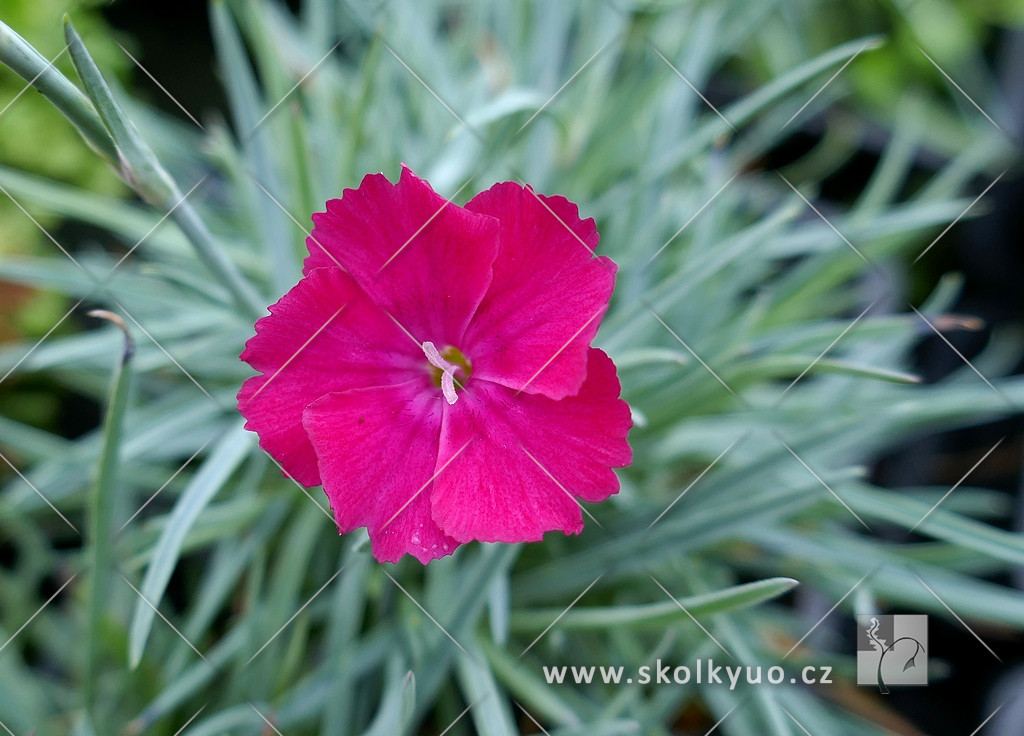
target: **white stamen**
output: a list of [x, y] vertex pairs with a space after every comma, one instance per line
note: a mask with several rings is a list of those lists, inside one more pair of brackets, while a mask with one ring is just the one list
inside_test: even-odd
[[451, 406], [457, 401], [458, 397], [455, 390], [454, 379], [454, 372], [458, 366], [444, 359], [433, 343], [429, 341], [425, 341], [422, 346], [423, 351], [429, 363], [442, 371], [441, 382], [441, 387], [444, 397]]

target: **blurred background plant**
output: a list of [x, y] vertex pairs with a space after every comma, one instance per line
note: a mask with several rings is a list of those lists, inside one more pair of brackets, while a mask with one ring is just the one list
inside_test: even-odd
[[[1011, 528], [1019, 499], [1020, 435], [1014, 421], [1024, 396], [1021, 361], [1020, 311], [964, 299], [979, 287], [949, 271], [959, 249], [969, 276], [980, 253], [1009, 279], [1011, 237], [965, 223], [1013, 191], [1021, 113], [998, 88], [1021, 44], [1014, 3], [663, 3], [257, 2], [220, 1], [210, 6], [210, 75], [195, 26], [159, 25], [128, 3], [104, 11], [145, 41], [121, 51], [76, 9], [66, 38], [76, 71], [57, 64], [89, 97], [77, 97], [52, 73], [39, 77], [100, 154], [91, 153], [57, 110], [27, 91], [0, 117], [5, 223], [44, 243], [3, 249], [2, 279], [61, 307], [28, 309], [38, 324], [0, 349], [0, 601], [0, 721], [10, 733], [293, 734], [707, 733], [765, 734], [970, 733], [999, 706], [988, 732], [1016, 734], [1019, 686], [1024, 595], [1010, 573], [1024, 563], [1024, 541]], [[520, 179], [573, 200], [598, 221], [603, 250], [620, 263], [617, 295], [597, 342], [615, 357], [635, 416], [635, 462], [582, 535], [524, 547], [474, 545], [430, 566], [374, 564], [360, 534], [338, 539], [321, 493], [288, 482], [241, 428], [233, 397], [247, 371], [236, 359], [256, 317], [298, 278], [309, 215], [371, 170], [395, 176], [402, 161], [460, 203], [497, 180]], [[836, 686], [748, 689], [544, 683], [542, 666], [688, 664], [707, 656], [737, 664], [833, 665]], [[932, 686], [886, 698], [854, 686], [854, 612], [931, 613]], [[30, 21], [4, 6], [4, 21], [42, 51], [4, 30], [2, 59], [31, 80], [62, 47], [58, 15], [45, 3]], [[137, 347], [122, 367], [123, 337], [112, 325], [89, 329], [84, 314], [96, 306], [121, 315]], [[145, 102], [107, 86], [134, 65]], [[52, 424], [54, 404], [84, 417], [73, 432]], [[25, 83], [4, 72], [0, 84], [12, 100]], [[128, 199], [108, 171], [117, 169], [138, 198]], [[209, 87], [218, 76], [225, 90], [222, 110]], [[170, 41], [171, 62], [159, 58], [160, 35]]]
[[[0, 139], [0, 162], [18, 169], [111, 195], [123, 193], [124, 187], [106, 165], [93, 154], [59, 116], [55, 117], [50, 103], [30, 90], [24, 93], [26, 81], [12, 74], [0, 75], [0, 96], [3, 121]], [[2, 20], [37, 41], [40, 52], [65, 74], [71, 71], [71, 63], [59, 34], [54, 34], [54, 20], [68, 9], [79, 19], [82, 32], [90, 39], [97, 59], [112, 77], [123, 79], [130, 62], [117, 45], [97, 7], [103, 4], [96, 1], [69, 3], [65, 0], [11, 0], [4, 3]], [[64, 299], [58, 295], [0, 279], [0, 344], [18, 337], [41, 337], [67, 309]], [[60, 405], [69, 396], [45, 377], [35, 377], [22, 382], [16, 395], [4, 393], [1, 413], [44, 423], [48, 428], [63, 431], [76, 428]], [[14, 202], [0, 193], [0, 258], [13, 253], [38, 253], [52, 246], [39, 227], [23, 214]], [[39, 223], [49, 229], [60, 231], [61, 213], [40, 208], [33, 212]]]

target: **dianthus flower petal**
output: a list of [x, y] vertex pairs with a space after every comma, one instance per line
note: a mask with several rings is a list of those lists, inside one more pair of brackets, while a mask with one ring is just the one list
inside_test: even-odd
[[256, 322], [256, 334], [247, 343], [241, 358], [262, 374], [246, 379], [238, 395], [238, 408], [248, 421], [245, 427], [258, 433], [261, 447], [281, 464], [285, 472], [307, 487], [320, 484], [316, 455], [302, 427], [302, 412], [307, 405], [329, 392], [404, 381], [422, 374], [422, 351], [392, 320], [370, 301], [349, 275], [335, 267], [313, 270], [269, 309], [271, 314]]
[[461, 542], [472, 540], [514, 542], [539, 540], [545, 531], [558, 530], [576, 535], [583, 527], [581, 509], [576, 499], [598, 502], [618, 491], [618, 481], [611, 468], [629, 464], [632, 453], [625, 439], [631, 424], [629, 406], [619, 398], [620, 389], [613, 362], [600, 350], [589, 349], [585, 381], [578, 394], [556, 401], [541, 395], [518, 394], [505, 386], [474, 380], [460, 395], [460, 402], [445, 409], [438, 460], [439, 470], [431, 496], [432, 516], [442, 530]]
[[304, 424], [320, 460], [320, 473], [341, 533], [365, 526], [368, 530], [374, 555], [379, 561], [395, 562], [405, 554], [411, 554], [424, 563], [451, 553], [459, 544], [442, 532], [431, 518], [429, 497], [436, 463], [443, 400], [439, 394], [424, 392], [421, 381], [414, 380], [399, 385], [369, 388], [328, 394], [308, 407], [304, 414]]
[[307, 243], [310, 253], [304, 265], [304, 272], [316, 267], [340, 265], [352, 275], [373, 301], [385, 309], [421, 343], [429, 340], [439, 345], [460, 345], [466, 327], [491, 281], [491, 267], [498, 250], [498, 222], [491, 217], [470, 212], [436, 194], [428, 184], [404, 167], [398, 184], [391, 184], [383, 174], [366, 175], [358, 189], [346, 189], [342, 198], [327, 201], [327, 211], [313, 215], [314, 229]]
[[501, 243], [492, 281], [460, 347], [473, 363], [474, 375], [515, 389], [559, 399], [577, 392], [585, 377], [588, 347], [597, 331], [613, 290], [616, 266], [610, 259], [593, 255], [599, 239], [593, 219], [580, 220], [577, 206], [561, 196], [547, 197], [515, 183], [500, 183], [471, 199], [465, 208], [494, 217], [501, 221]]

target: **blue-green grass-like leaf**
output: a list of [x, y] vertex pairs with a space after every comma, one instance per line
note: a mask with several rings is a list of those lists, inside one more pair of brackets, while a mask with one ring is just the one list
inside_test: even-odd
[[560, 609], [531, 609], [527, 611], [511, 611], [510, 622], [512, 629], [520, 631], [541, 631], [557, 619], [560, 629], [600, 630], [616, 627], [645, 627], [662, 628], [680, 620], [690, 620], [690, 616], [713, 615], [746, 608], [781, 596], [798, 585], [798, 581], [788, 578], [771, 578], [700, 595], [684, 597], [678, 601], [661, 601], [649, 604], [610, 606], [577, 606], [565, 613]]
[[129, 666], [136, 668], [143, 657], [146, 643], [156, 614], [154, 607], [159, 605], [178, 559], [186, 535], [202, 512], [242, 461], [251, 452], [254, 436], [243, 430], [239, 424], [216, 445], [176, 504], [168, 523], [152, 552], [151, 559], [139, 589], [142, 598], [136, 603], [129, 634]]

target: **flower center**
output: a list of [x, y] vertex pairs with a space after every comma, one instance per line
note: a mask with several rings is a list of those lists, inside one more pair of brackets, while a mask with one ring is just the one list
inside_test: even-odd
[[[471, 363], [459, 349], [453, 346], [446, 346], [443, 351], [438, 351], [433, 342], [427, 341], [422, 344], [423, 351], [431, 367], [430, 373], [436, 386], [441, 388], [445, 399], [450, 405], [455, 403], [458, 398], [455, 389], [457, 384], [459, 388], [464, 388], [465, 381], [471, 376]], [[457, 379], [456, 373], [460, 374]]]

